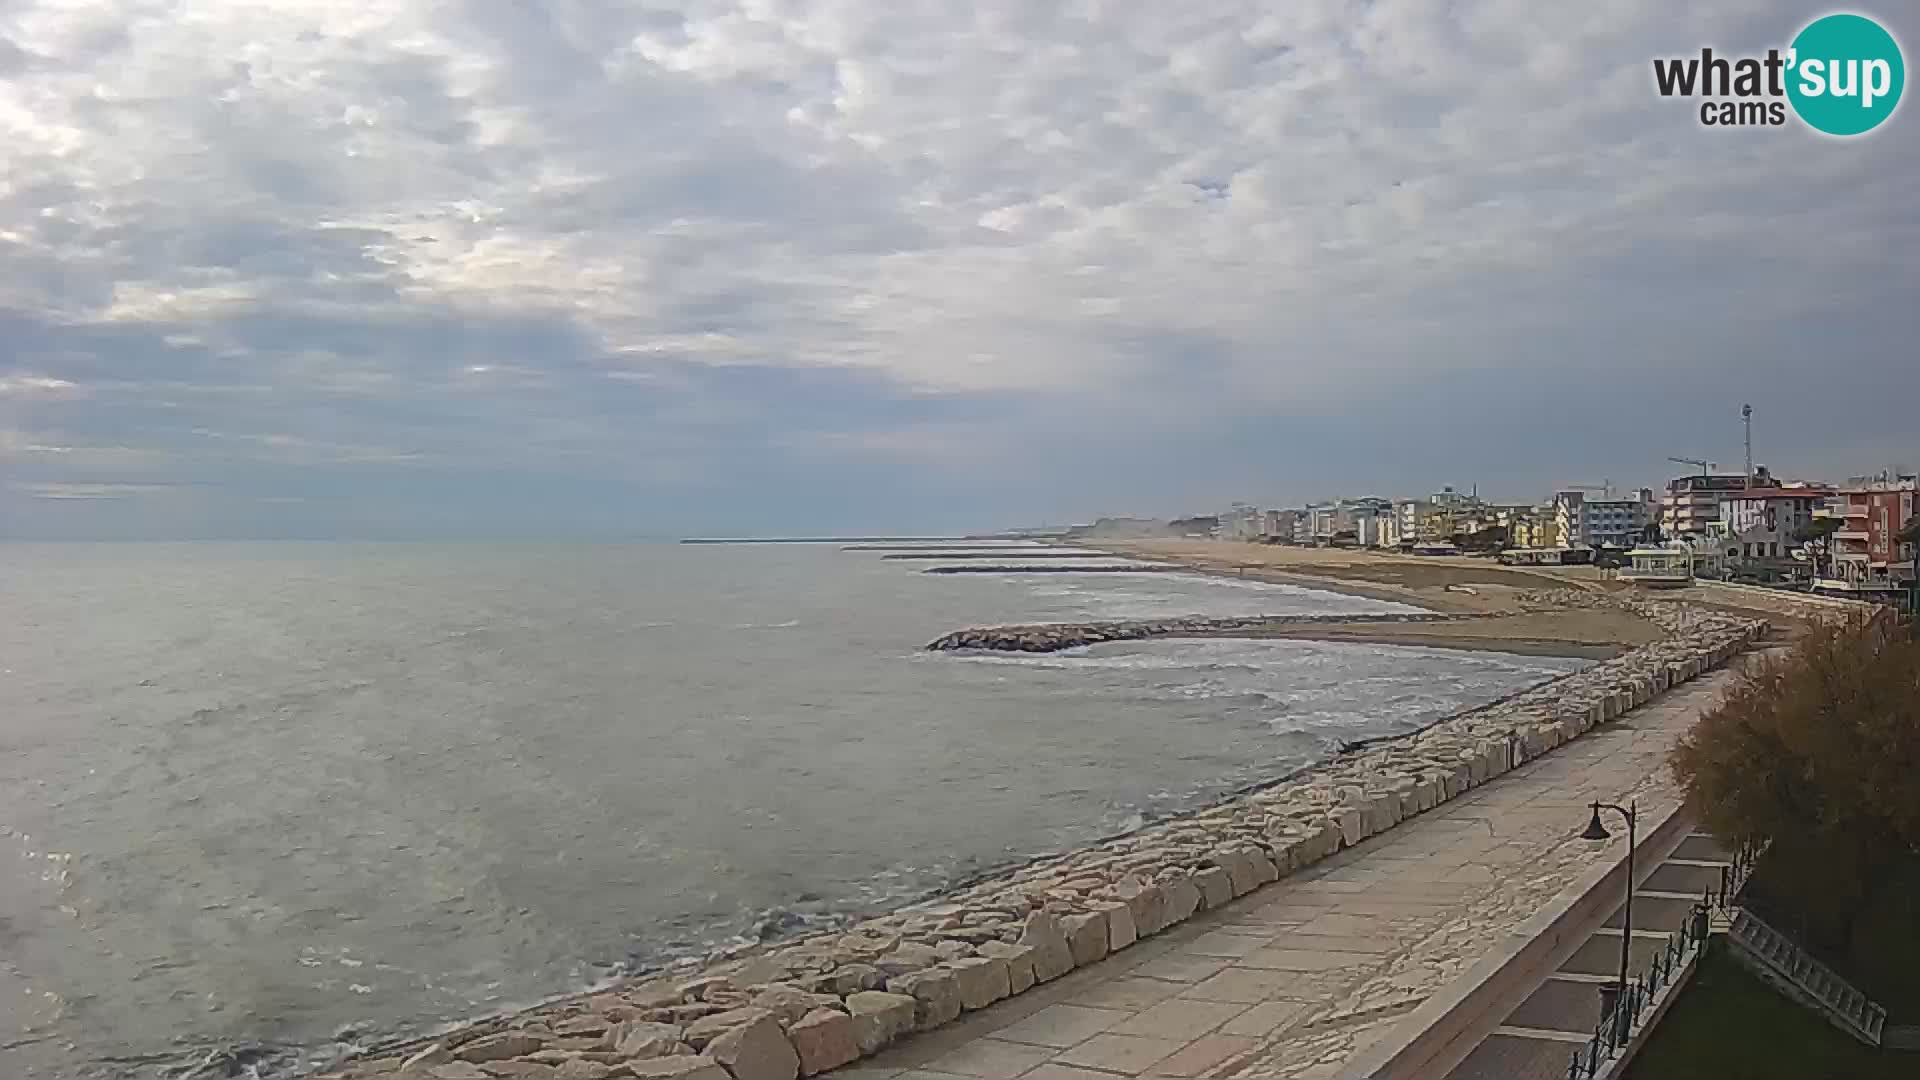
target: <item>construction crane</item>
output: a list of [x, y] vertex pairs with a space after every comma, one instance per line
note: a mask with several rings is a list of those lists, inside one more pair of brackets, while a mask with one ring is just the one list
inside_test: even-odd
[[1701, 477], [1709, 476], [1712, 470], [1718, 467], [1718, 463], [1703, 460], [1669, 456], [1667, 460], [1677, 463], [1692, 465], [1701, 469]]

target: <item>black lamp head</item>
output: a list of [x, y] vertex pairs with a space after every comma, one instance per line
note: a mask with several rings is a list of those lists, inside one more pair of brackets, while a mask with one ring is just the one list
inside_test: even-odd
[[1610, 839], [1610, 834], [1601, 821], [1599, 805], [1595, 803], [1589, 824], [1581, 835], [1582, 839], [1590, 841], [1602, 841]]

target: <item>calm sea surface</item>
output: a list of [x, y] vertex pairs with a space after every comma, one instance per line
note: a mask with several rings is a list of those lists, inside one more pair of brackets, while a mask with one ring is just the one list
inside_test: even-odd
[[741, 935], [786, 932], [907, 901], [971, 871], [1078, 844], [1323, 757], [1338, 740], [1402, 730], [1582, 665], [1575, 661], [1363, 645], [1215, 640], [1117, 644], [1039, 658], [922, 654], [922, 643], [964, 625], [1077, 618], [1395, 610], [1393, 605], [1288, 587], [1177, 575], [924, 575], [925, 565], [823, 546], [158, 544], [0, 546], [0, 1076], [158, 1076], [221, 1045], [265, 1049], [264, 1072], [326, 1057], [346, 1040], [420, 1028], [562, 992]]

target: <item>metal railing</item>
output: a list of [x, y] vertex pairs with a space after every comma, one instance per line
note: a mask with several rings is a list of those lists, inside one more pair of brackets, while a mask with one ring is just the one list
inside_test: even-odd
[[1722, 913], [1730, 912], [1734, 898], [1738, 895], [1750, 877], [1759, 859], [1768, 846], [1764, 841], [1747, 843], [1732, 853], [1730, 865], [1722, 868], [1720, 885], [1707, 894], [1707, 903]]
[[1872, 1046], [1880, 1046], [1887, 1013], [1885, 1009], [1786, 935], [1774, 928], [1750, 910], [1740, 909], [1729, 929], [1730, 939], [1748, 954], [1767, 966], [1795, 987], [1840, 1027]]
[[1644, 1026], [1640, 1021], [1662, 990], [1667, 988], [1707, 944], [1716, 916], [1730, 922], [1734, 903], [1769, 844], [1763, 840], [1743, 844], [1731, 854], [1729, 866], [1722, 867], [1718, 886], [1706, 890], [1700, 903], [1693, 905], [1681, 929], [1673, 933], [1642, 975], [1630, 982], [1623, 992], [1615, 992], [1589, 1041], [1571, 1056], [1566, 1080], [1588, 1080], [1599, 1075], [1629, 1045], [1635, 1033]]
[[1705, 945], [1710, 933], [1708, 903], [1694, 905], [1681, 929], [1671, 934], [1659, 953], [1653, 957], [1646, 971], [1615, 992], [1588, 1042], [1572, 1054], [1566, 1074], [1567, 1080], [1589, 1080], [1600, 1075], [1629, 1045], [1645, 1014], [1662, 991], [1670, 986]]

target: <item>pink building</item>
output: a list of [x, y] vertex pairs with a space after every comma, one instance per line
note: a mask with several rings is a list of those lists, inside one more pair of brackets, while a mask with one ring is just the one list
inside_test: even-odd
[[1915, 545], [1898, 543], [1896, 536], [1920, 509], [1920, 479], [1913, 476], [1886, 477], [1857, 479], [1842, 485], [1828, 504], [1825, 515], [1843, 518], [1841, 526], [1833, 537], [1833, 572], [1837, 581], [1822, 581], [1822, 587], [1861, 591], [1888, 591], [1908, 589], [1915, 578]]

